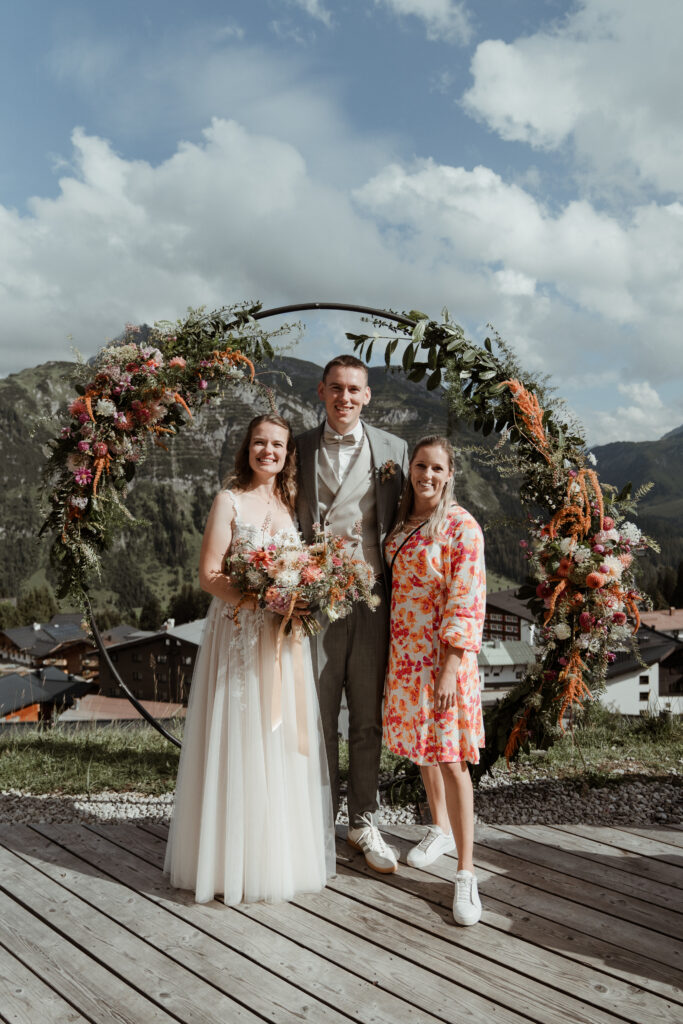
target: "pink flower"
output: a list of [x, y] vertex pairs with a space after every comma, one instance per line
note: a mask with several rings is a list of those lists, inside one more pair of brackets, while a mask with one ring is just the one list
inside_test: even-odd
[[84, 440], [78, 441], [78, 450], [83, 453], [86, 453], [90, 451], [90, 442]]
[[610, 530], [614, 528], [615, 524], [614, 520], [608, 516], [604, 516], [603, 519], [603, 527], [605, 531]]
[[592, 550], [596, 553], [599, 554], [603, 554], [605, 550], [604, 546], [602, 544], [597, 543], [596, 545], [595, 543]]
[[623, 625], [627, 622], [627, 617], [625, 613], [620, 611], [616, 611], [612, 616], [612, 621], [617, 625]]
[[316, 582], [324, 576], [322, 569], [313, 565], [306, 565], [301, 572], [301, 579], [304, 584], [308, 584]]
[[105, 457], [108, 453], [108, 447], [106, 443], [102, 442], [97, 442], [94, 446], [93, 450], [95, 455], [98, 457]]
[[80, 486], [85, 486], [91, 482], [93, 478], [92, 470], [88, 469], [82, 468], [75, 471], [74, 476], [75, 482]]
[[78, 421], [81, 425], [88, 422], [90, 418], [87, 412], [82, 412], [78, 417]]
[[207, 389], [208, 385], [208, 382], [204, 379], [200, 379], [198, 384], [199, 388], [199, 389], [203, 390]]
[[79, 416], [85, 412], [87, 418], [87, 407], [82, 399], [75, 399], [68, 407], [69, 413], [73, 416]]
[[613, 663], [616, 659], [616, 654], [612, 652], [607, 652], [607, 658], [608, 662]]
[[582, 612], [579, 617], [579, 622], [581, 630], [586, 633], [590, 631], [592, 627], [594, 620], [592, 615], [588, 612]]
[[66, 426], [61, 429], [60, 435], [62, 439], [68, 439], [71, 435], [71, 427]]
[[186, 368], [186, 360], [181, 356], [175, 356], [171, 358], [168, 364], [169, 367], [173, 367]]
[[526, 540], [520, 540], [519, 545], [522, 548], [527, 548], [528, 546], [528, 544]]

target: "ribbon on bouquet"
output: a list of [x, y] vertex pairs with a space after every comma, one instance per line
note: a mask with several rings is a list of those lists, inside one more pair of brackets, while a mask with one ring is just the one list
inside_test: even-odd
[[[309, 745], [306, 708], [306, 701], [302, 639], [302, 627], [296, 619], [292, 624], [291, 649], [293, 667], [298, 751], [305, 756], [309, 756]], [[271, 708], [271, 727], [274, 732], [282, 723], [282, 646], [287, 625], [291, 620], [296, 598], [293, 594], [287, 613], [282, 619], [277, 635], [273, 676]]]

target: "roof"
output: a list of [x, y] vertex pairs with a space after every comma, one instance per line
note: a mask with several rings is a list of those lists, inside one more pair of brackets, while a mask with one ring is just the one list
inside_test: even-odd
[[125, 639], [105, 645], [111, 650], [120, 650], [126, 647], [133, 646], [146, 641], [163, 639], [170, 637], [199, 647], [206, 619], [199, 619], [188, 623], [156, 631], [147, 631], [137, 630], [129, 633]]
[[671, 608], [665, 610], [654, 611], [641, 613], [641, 619], [644, 624], [651, 628], [661, 632], [666, 632], [683, 630], [683, 609]]
[[49, 623], [7, 628], [2, 631], [19, 651], [26, 651], [39, 658], [44, 656], [65, 643], [83, 641], [91, 642], [89, 636], [85, 630], [81, 628], [81, 615], [65, 615], [55, 615]]
[[[59, 722], [94, 721], [122, 721], [141, 720], [141, 716], [129, 700], [125, 698], [113, 698], [96, 695], [86, 695], [79, 700], [74, 708], [69, 709], [59, 716]], [[185, 717], [187, 709], [181, 704], [150, 701], [140, 701], [141, 705], [155, 718], [161, 720]]]
[[536, 659], [536, 654], [532, 645], [524, 641], [506, 641], [490, 640], [483, 642], [478, 657], [478, 663], [480, 667], [524, 665], [532, 664]]
[[105, 646], [112, 646], [124, 642], [134, 636], [138, 636], [140, 632], [136, 627], [129, 624], [121, 624], [106, 630], [100, 630], [100, 634]]
[[169, 635], [173, 637], [199, 646], [206, 621], [206, 617], [176, 626], [174, 626], [165, 631]]
[[78, 677], [65, 674], [55, 667], [49, 669], [25, 673], [13, 673], [0, 677], [0, 717], [9, 714], [36, 703], [54, 703], [69, 694], [74, 694], [84, 685], [84, 681]]
[[611, 680], [615, 677], [632, 674], [642, 667], [641, 660], [647, 667], [660, 662], [678, 649], [683, 649], [683, 644], [671, 637], [642, 625], [636, 636], [638, 651], [640, 655], [640, 660], [632, 649], [617, 652], [615, 659], [607, 668], [607, 678]]
[[487, 610], [495, 609], [505, 613], [514, 615], [524, 620], [535, 622], [536, 618], [524, 602], [517, 597], [520, 587], [514, 587], [509, 589], [488, 594], [486, 600]]

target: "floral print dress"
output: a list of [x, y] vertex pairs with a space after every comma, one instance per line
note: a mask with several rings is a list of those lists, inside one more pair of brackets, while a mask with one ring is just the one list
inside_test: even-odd
[[[451, 506], [445, 528], [435, 541], [423, 535], [421, 527], [406, 541], [408, 529], [391, 537], [386, 546], [386, 560], [393, 563], [390, 652], [386, 683], [383, 726], [385, 744], [391, 751], [421, 765], [458, 761], [479, 762], [479, 748], [485, 746], [477, 655], [481, 645], [486, 599], [483, 535], [475, 519], [461, 506]], [[434, 711], [434, 684], [442, 660], [442, 644], [465, 649], [458, 675], [456, 705], [443, 712]]]

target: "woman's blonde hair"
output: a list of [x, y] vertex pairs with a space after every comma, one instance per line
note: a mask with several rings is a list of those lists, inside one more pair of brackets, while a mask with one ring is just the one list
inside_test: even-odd
[[[454, 484], [455, 452], [453, 446], [446, 437], [439, 435], [429, 435], [422, 438], [416, 443], [410, 458], [410, 468], [421, 449], [428, 446], [436, 446], [442, 448], [447, 456], [450, 479], [445, 482], [439, 502], [422, 529], [422, 534], [427, 536], [431, 539], [435, 539], [444, 528], [448, 510], [454, 499]], [[414, 499], [414, 491], [410, 478], [410, 470], [407, 475], [399, 506], [395, 523], [391, 531], [392, 536], [404, 527], [413, 507]]]
[[287, 451], [283, 468], [278, 474], [276, 480], [276, 491], [280, 499], [291, 512], [295, 512], [297, 489], [296, 477], [297, 473], [296, 448], [290, 424], [284, 418], [274, 414], [265, 414], [256, 417], [249, 422], [245, 436], [235, 456], [234, 472], [225, 479], [224, 486], [237, 488], [241, 490], [246, 489], [252, 480], [253, 472], [249, 464], [249, 451], [252, 435], [255, 429], [262, 424], [271, 423], [287, 430]]

